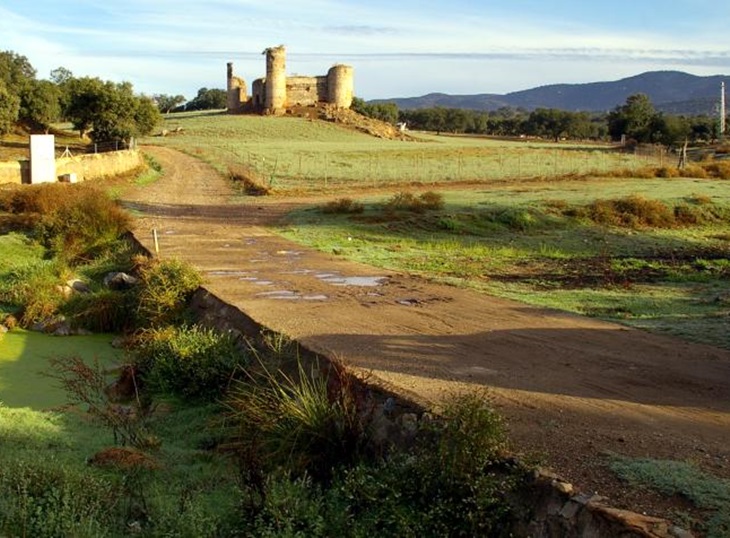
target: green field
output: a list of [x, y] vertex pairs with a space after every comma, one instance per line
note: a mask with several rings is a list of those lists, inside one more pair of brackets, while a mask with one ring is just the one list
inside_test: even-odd
[[[355, 215], [335, 215], [322, 213], [321, 206], [301, 210], [290, 216], [289, 225], [281, 230], [289, 239], [372, 265], [412, 273], [536, 305], [556, 308], [676, 335], [692, 340], [730, 348], [726, 317], [730, 314], [730, 220], [730, 182], [680, 179], [593, 180], [510, 185], [492, 188], [442, 192], [445, 204], [441, 210], [416, 213], [407, 211], [389, 212], [383, 208], [386, 196], [363, 198], [365, 212]], [[699, 212], [709, 211], [716, 216], [707, 223], [656, 228], [609, 226], [565, 215], [601, 199], [622, 200], [633, 196]]]
[[280, 192], [333, 190], [352, 187], [364, 188], [409, 184], [443, 184], [472, 181], [490, 183], [531, 178], [551, 178], [622, 169], [635, 169], [660, 163], [659, 158], [620, 154], [605, 145], [509, 141], [415, 133], [416, 141], [382, 140], [335, 124], [290, 117], [233, 116], [220, 113], [187, 113], [167, 116], [165, 128], [172, 133], [166, 137], [151, 137], [142, 142], [172, 147], [203, 159], [223, 173], [243, 167], [254, 170], [262, 182]]
[[[380, 267], [409, 272], [536, 305], [557, 308], [730, 348], [726, 322], [730, 309], [729, 263], [730, 237], [730, 183], [717, 179], [645, 178], [647, 168], [665, 166], [674, 176], [672, 157], [625, 155], [606, 145], [512, 141], [416, 133], [417, 141], [382, 140], [332, 124], [289, 117], [281, 118], [194, 113], [168, 116], [166, 128], [180, 132], [147, 141], [180, 149], [210, 163], [223, 173], [233, 169], [252, 169], [259, 180], [279, 193], [324, 192], [336, 197], [350, 196], [366, 204], [363, 215], [325, 214], [316, 208], [296, 212], [281, 233], [295, 241]], [[563, 214], [584, 212], [598, 200], [620, 200], [635, 196], [662, 203], [678, 214], [713, 213], [710, 219], [673, 225], [616, 225]], [[396, 192], [431, 189], [444, 195], [445, 208], [424, 213], [384, 213], [382, 203]], [[357, 189], [379, 188], [379, 195], [357, 197]]]

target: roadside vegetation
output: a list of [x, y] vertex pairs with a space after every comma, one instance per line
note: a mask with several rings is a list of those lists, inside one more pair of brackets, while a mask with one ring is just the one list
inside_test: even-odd
[[[142, 257], [123, 233], [128, 218], [103, 192], [82, 184], [13, 188], [0, 192], [0, 215], [5, 233], [0, 236], [0, 322], [13, 330], [1, 336], [0, 381], [6, 401], [0, 402], [0, 534], [11, 536], [370, 536], [477, 535], [506, 536], [517, 518], [507, 501], [528, 471], [504, 459], [506, 440], [503, 422], [490, 407], [488, 394], [455, 395], [437, 415], [424, 414], [394, 396], [379, 392], [338, 364], [310, 356], [279, 335], [223, 333], [197, 325], [186, 304], [202, 280], [186, 263]], [[25, 326], [57, 332], [63, 323], [74, 336], [63, 338], [20, 329]], [[439, 200], [418, 196], [407, 205], [432, 205]], [[116, 332], [119, 349], [111, 349], [109, 332]], [[68, 250], [57, 247], [67, 243], [74, 223], [74, 240]]]

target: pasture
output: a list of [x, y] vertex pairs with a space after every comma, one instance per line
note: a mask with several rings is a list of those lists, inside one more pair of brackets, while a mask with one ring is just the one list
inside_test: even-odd
[[142, 142], [172, 147], [204, 160], [226, 175], [231, 171], [247, 170], [266, 186], [280, 193], [335, 192], [352, 188], [380, 188], [411, 184], [439, 185], [466, 182], [494, 183], [532, 178], [550, 179], [559, 177], [606, 173], [617, 170], [635, 170], [662, 163], [660, 155], [641, 156], [619, 153], [605, 145], [494, 140], [418, 133], [409, 141], [379, 139], [336, 124], [291, 117], [232, 116], [221, 113], [191, 113], [170, 115], [165, 126], [169, 136], [149, 138]]

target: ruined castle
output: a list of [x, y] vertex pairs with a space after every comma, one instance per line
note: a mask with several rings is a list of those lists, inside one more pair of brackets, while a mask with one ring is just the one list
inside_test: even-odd
[[264, 53], [266, 57], [266, 77], [255, 80], [252, 85], [252, 96], [248, 96], [245, 80], [234, 76], [232, 63], [227, 63], [227, 109], [229, 113], [240, 113], [248, 111], [279, 115], [285, 113], [288, 109], [326, 104], [330, 104], [339, 108], [349, 108], [352, 104], [354, 84], [353, 67], [345, 65], [334, 65], [325, 76], [286, 76], [286, 51], [284, 45], [266, 49]]

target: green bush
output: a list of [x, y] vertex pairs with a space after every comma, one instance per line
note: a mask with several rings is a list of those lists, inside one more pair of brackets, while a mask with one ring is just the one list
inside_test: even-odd
[[237, 368], [247, 365], [250, 358], [240, 350], [233, 335], [197, 326], [182, 326], [148, 330], [142, 335], [134, 352], [134, 362], [148, 390], [202, 400], [215, 400], [221, 398], [225, 392]]
[[0, 303], [5, 303], [20, 308], [22, 325], [30, 326], [34, 323], [45, 320], [56, 314], [64, 299], [61, 287], [71, 274], [63, 263], [50, 260], [38, 260], [15, 267], [5, 273], [0, 281]]
[[185, 322], [187, 301], [202, 283], [202, 277], [192, 266], [180, 260], [174, 259], [167, 260], [149, 259], [142, 266], [139, 271], [140, 284], [139, 289], [137, 312], [138, 323], [139, 327], [162, 327], [173, 324]]
[[415, 213], [422, 213], [428, 210], [436, 210], [444, 208], [443, 196], [432, 191], [429, 191], [417, 196], [412, 193], [406, 192], [401, 192], [394, 195], [385, 203], [384, 207], [387, 212], [402, 211], [409, 211]]

